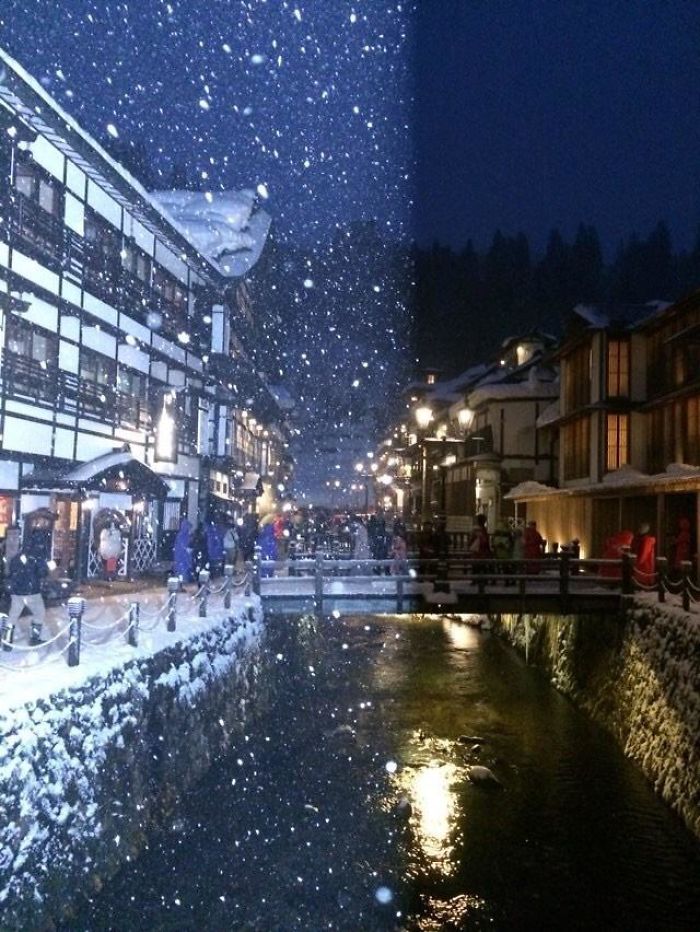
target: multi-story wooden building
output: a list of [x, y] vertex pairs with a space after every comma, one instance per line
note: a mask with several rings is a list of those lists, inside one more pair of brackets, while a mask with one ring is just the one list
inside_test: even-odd
[[157, 559], [161, 543], [178, 528], [181, 517], [204, 518], [208, 492], [221, 493], [235, 511], [260, 490], [258, 479], [281, 463], [285, 440], [282, 413], [237, 340], [236, 329], [244, 329], [242, 292], [214, 260], [201, 253], [160, 204], [69, 117], [31, 76], [0, 50], [0, 533], [9, 551], [28, 529], [40, 528], [59, 571], [93, 575], [100, 571], [99, 534], [113, 523], [123, 532], [118, 573], [141, 572]]
[[585, 555], [602, 555], [606, 537], [622, 529], [636, 530], [641, 523], [648, 523], [657, 539], [657, 554], [672, 557], [674, 540], [682, 517], [691, 521], [694, 553], [698, 530], [698, 494], [700, 490], [700, 378], [698, 346], [700, 327], [700, 293], [696, 293], [671, 306], [660, 304], [606, 310], [576, 307], [572, 324], [560, 350], [561, 388], [558, 417], [554, 423], [559, 432], [559, 487], [524, 487], [513, 492], [519, 507], [536, 520], [545, 537], [562, 542], [578, 537]]

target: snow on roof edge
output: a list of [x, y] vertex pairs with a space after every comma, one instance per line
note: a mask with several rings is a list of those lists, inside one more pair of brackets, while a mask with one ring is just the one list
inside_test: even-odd
[[[77, 121], [64, 110], [61, 106], [23, 66], [0, 46], [0, 62], [4, 62], [15, 74], [23, 82], [49, 106], [52, 111], [78, 136], [93, 149], [101, 159], [105, 162], [181, 237], [185, 240], [198, 255], [220, 276], [227, 277], [211, 258], [199, 251], [185, 231], [169, 212], [158, 203], [141, 183], [106, 151]], [[0, 72], [0, 85], [4, 81]]]

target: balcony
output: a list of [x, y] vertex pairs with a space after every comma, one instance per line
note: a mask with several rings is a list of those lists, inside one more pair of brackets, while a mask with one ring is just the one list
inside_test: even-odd
[[83, 278], [84, 287], [98, 298], [114, 306], [117, 299], [117, 291], [121, 273], [121, 264], [119, 258], [105, 253], [86, 241], [84, 251]]
[[39, 251], [43, 257], [52, 260], [54, 264], [60, 264], [63, 258], [63, 224], [61, 220], [46, 211], [33, 201], [18, 192], [14, 192], [9, 200], [7, 207], [9, 211], [9, 225], [13, 235], [32, 249]]
[[43, 407], [54, 405], [59, 392], [59, 370], [55, 364], [31, 359], [5, 349], [2, 355], [2, 366], [1, 371], [3, 392], [6, 397], [29, 400]]

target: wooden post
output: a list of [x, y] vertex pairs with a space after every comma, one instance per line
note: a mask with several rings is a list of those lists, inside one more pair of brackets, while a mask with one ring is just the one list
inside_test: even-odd
[[690, 561], [681, 561], [682, 587], [682, 606], [685, 611], [690, 611], [690, 573], [692, 565]]
[[261, 549], [257, 544], [254, 549], [253, 564], [252, 568], [253, 576], [253, 593], [260, 596], [261, 590], [261, 569], [260, 565], [261, 557]]
[[323, 613], [323, 553], [317, 550], [315, 558], [315, 570], [314, 611], [317, 616], [321, 616]]
[[233, 586], [234, 565], [230, 564], [226, 564], [224, 567], [224, 608], [228, 610], [231, 606], [231, 602]]
[[129, 623], [127, 638], [129, 646], [138, 647], [138, 631], [140, 615], [140, 607], [138, 601], [132, 601], [130, 602], [128, 619]]
[[667, 566], [668, 562], [666, 557], [658, 557], [656, 561], [657, 575], [657, 584], [658, 602], [665, 602], [665, 581], [667, 577]]
[[622, 555], [622, 593], [628, 595], [633, 593], [634, 589], [634, 577], [633, 572], [635, 555], [625, 549]]
[[69, 629], [69, 645], [67, 655], [67, 662], [70, 667], [79, 665], [80, 659], [82, 617], [84, 609], [84, 599], [79, 596], [74, 596], [69, 599], [67, 605], [70, 626]]
[[199, 617], [207, 617], [207, 612], [208, 600], [210, 592], [210, 571], [202, 569], [204, 570], [200, 570], [198, 580], [201, 591], [200, 595], [199, 610]]
[[570, 561], [570, 556], [568, 552], [564, 551], [559, 555], [559, 577], [560, 597], [562, 610], [566, 612], [569, 603], [570, 583], [570, 572], [571, 568]]
[[176, 631], [177, 596], [180, 586], [180, 578], [172, 576], [168, 578], [167, 583], [168, 598], [167, 621], [167, 631]]
[[14, 639], [14, 625], [8, 623], [8, 617], [5, 615], [0, 626], [0, 642], [4, 651], [11, 651]]

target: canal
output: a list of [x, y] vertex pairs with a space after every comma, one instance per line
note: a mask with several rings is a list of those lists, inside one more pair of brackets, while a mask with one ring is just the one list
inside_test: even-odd
[[[68, 930], [310, 930], [595, 929], [700, 929], [700, 847], [605, 733], [592, 724], [495, 636], [444, 617], [274, 620], [269, 647], [273, 686], [267, 701], [235, 743], [235, 748], [178, 807], [164, 833], [149, 840], [148, 849], [60, 928]], [[499, 783], [471, 782], [470, 766], [488, 767]]]

